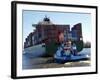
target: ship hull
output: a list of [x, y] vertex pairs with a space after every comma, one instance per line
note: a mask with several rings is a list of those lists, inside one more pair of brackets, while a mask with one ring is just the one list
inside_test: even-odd
[[32, 56], [37, 57], [44, 56], [46, 52], [45, 46], [44, 48], [43, 45], [45, 44], [38, 44], [40, 45], [36, 45], [26, 48], [24, 48], [24, 54], [31, 54]]

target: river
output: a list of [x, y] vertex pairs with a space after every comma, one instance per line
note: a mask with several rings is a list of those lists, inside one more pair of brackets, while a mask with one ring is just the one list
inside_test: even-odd
[[[62, 67], [72, 67], [85, 66], [90, 66], [90, 60], [89, 60], [85, 62], [77, 61], [79, 62], [69, 62], [68, 64], [68, 62], [64, 64], [60, 64], [56, 63], [53, 61], [53, 57], [45, 57], [47, 58], [43, 57], [36, 57], [37, 53], [26, 53], [28, 54], [23, 54], [22, 65], [23, 69], [33, 69], [46, 68], [55, 68], [59, 67], [57, 68]], [[77, 54], [86, 54], [91, 55], [91, 54], [90, 50], [91, 52], [90, 48], [85, 48], [80, 52]], [[38, 50], [38, 52], [37, 50], [38, 54], [42, 53]]]

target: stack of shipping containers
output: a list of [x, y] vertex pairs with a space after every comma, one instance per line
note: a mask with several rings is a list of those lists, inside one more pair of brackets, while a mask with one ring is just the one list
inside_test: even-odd
[[[64, 33], [64, 37], [65, 39], [64, 40], [66, 41], [70, 39], [70, 40], [75, 41], [79, 41], [80, 39], [81, 37], [82, 39], [82, 27], [81, 23], [79, 23], [73, 26], [73, 27], [70, 32], [70, 25], [64, 25], [52, 24], [49, 18], [45, 17], [47, 18], [42, 19], [44, 20], [38, 24], [35, 25], [36, 29], [28, 35], [26, 39], [25, 38], [24, 47], [25, 48], [39, 44], [44, 43], [47, 45], [52, 44], [54, 43], [52, 42], [57, 43], [58, 43], [58, 40], [59, 32], [62, 33]], [[51, 47], [52, 48], [54, 45], [51, 46]]]
[[78, 40], [79, 42], [81, 37], [82, 39], [82, 29], [81, 25], [82, 27], [81, 23], [79, 23], [75, 25], [74, 26], [72, 29], [72, 37], [76, 42]]

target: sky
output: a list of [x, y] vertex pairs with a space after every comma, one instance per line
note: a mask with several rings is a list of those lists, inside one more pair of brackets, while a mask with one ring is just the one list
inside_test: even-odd
[[34, 32], [32, 31], [36, 28], [32, 27], [32, 24], [36, 24], [40, 21], [42, 21], [45, 16], [49, 17], [52, 23], [56, 24], [60, 24], [65, 25], [69, 24], [71, 28], [74, 27], [72, 26], [78, 23], [82, 23], [82, 30], [83, 38], [84, 42], [88, 41], [92, 41], [90, 40], [91, 38], [91, 14], [87, 13], [77, 13], [73, 12], [75, 13], [68, 12], [64, 13], [66, 12], [54, 12], [40, 11], [35, 11], [23, 10], [22, 18], [23, 20], [23, 44], [25, 40], [25, 39], [29, 34], [30, 32]]

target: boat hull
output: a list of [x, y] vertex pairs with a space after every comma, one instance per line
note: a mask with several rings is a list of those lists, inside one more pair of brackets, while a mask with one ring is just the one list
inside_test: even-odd
[[89, 55], [81, 54], [80, 55], [76, 55], [64, 56], [63, 57], [55, 55], [54, 57], [55, 61], [55, 62], [60, 63], [72, 62], [77, 61], [90, 60], [90, 56]]

